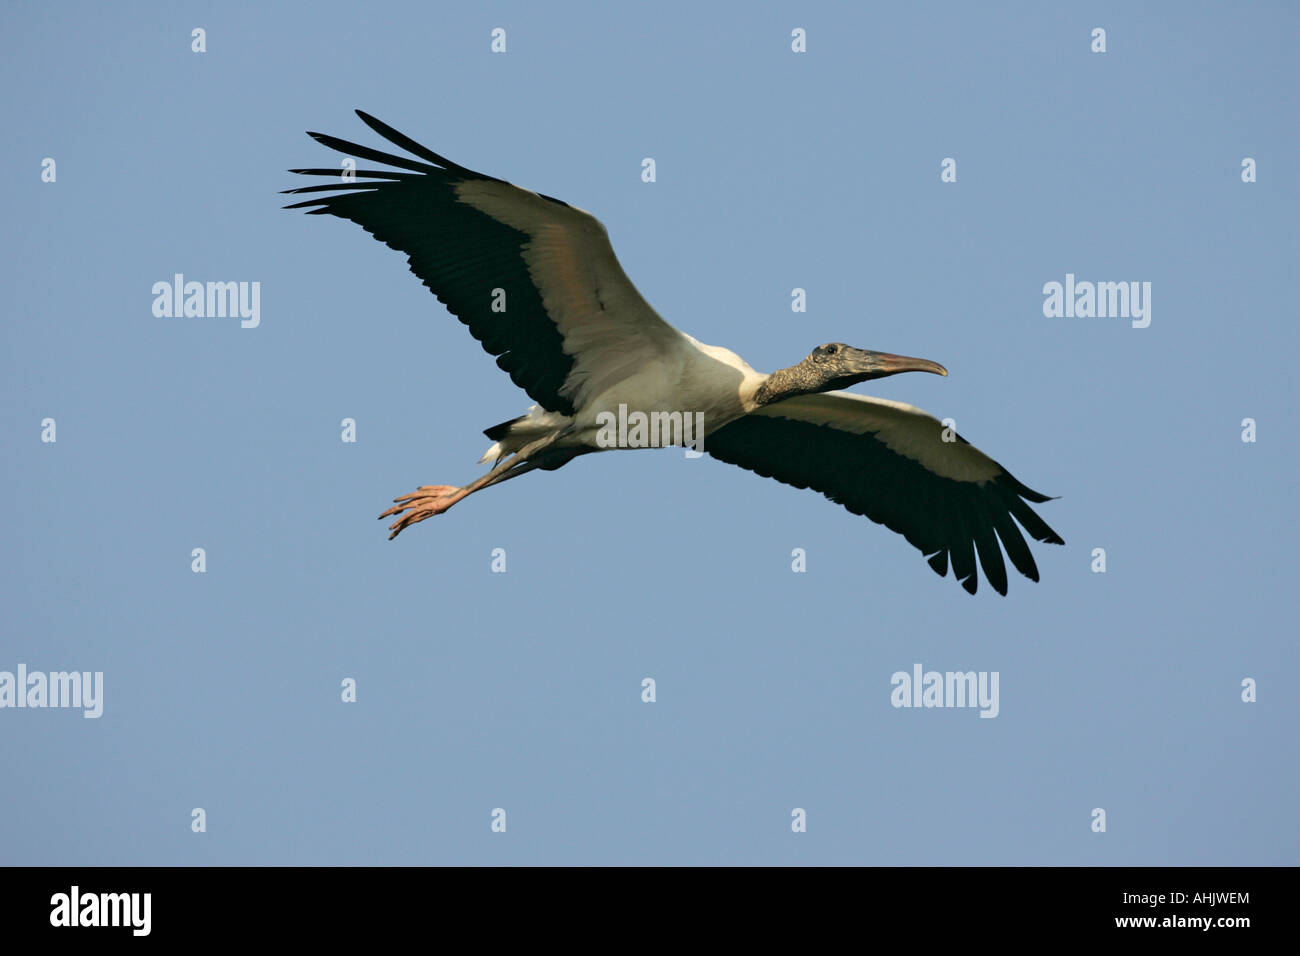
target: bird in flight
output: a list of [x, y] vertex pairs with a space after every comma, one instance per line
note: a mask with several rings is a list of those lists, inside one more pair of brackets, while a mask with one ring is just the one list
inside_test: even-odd
[[729, 349], [704, 344], [669, 324], [652, 309], [621, 268], [602, 223], [578, 207], [460, 166], [360, 110], [356, 113], [373, 130], [416, 160], [317, 133], [307, 134], [328, 148], [390, 168], [360, 171], [341, 181], [338, 168], [293, 169], [289, 172], [334, 178], [333, 182], [284, 191], [314, 195], [285, 207], [346, 218], [408, 257], [409, 267], [536, 404], [525, 415], [486, 429], [490, 470], [465, 486], [425, 485], [399, 498], [379, 518], [394, 517], [390, 538], [485, 488], [536, 469], [555, 470], [584, 454], [637, 444], [638, 426], [648, 419], [672, 432], [673, 444], [691, 444], [718, 459], [799, 488], [808, 488], [904, 536], [942, 577], [949, 569], [969, 594], [977, 591], [976, 556], [991, 587], [1005, 596], [1008, 582], [1002, 550], [1020, 573], [1037, 582], [1038, 568], [1019, 527], [1041, 542], [1064, 543], [1027, 503], [1051, 500], [1021, 483], [996, 462], [914, 406], [841, 390], [861, 382], [910, 371], [948, 375], [944, 367], [932, 361], [831, 343], [819, 346], [800, 362], [771, 374], [759, 373]]

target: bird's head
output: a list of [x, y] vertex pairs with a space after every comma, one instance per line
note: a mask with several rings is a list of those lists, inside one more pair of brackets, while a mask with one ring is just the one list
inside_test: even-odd
[[847, 388], [857, 383], [909, 371], [921, 371], [947, 376], [947, 371], [942, 365], [928, 360], [854, 348], [842, 343], [828, 343], [813, 350], [809, 356], [797, 364], [780, 370], [767, 377], [755, 394], [756, 404], [765, 405], [794, 396], [824, 392]]
[[947, 376], [947, 369], [932, 361], [889, 353], [858, 349], [842, 343], [829, 343], [818, 347], [800, 364], [810, 379], [818, 385], [814, 390], [819, 392], [846, 388], [857, 383], [909, 371], [920, 371]]

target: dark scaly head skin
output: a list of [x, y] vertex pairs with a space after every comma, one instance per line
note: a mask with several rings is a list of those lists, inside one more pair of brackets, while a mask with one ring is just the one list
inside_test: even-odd
[[818, 347], [800, 363], [773, 373], [756, 392], [755, 399], [759, 405], [766, 405], [792, 396], [844, 389], [861, 382], [910, 371], [920, 371], [947, 376], [947, 369], [933, 361], [888, 353], [858, 349], [842, 343], [829, 343]]

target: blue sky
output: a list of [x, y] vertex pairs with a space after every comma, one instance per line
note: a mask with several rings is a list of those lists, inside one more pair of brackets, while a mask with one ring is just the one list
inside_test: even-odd
[[[250, 5], [7, 4], [0, 14], [8, 215], [0, 246], [7, 293], [3, 329], [0, 670], [103, 672], [103, 716], [53, 709], [0, 709], [0, 862], [15, 864], [1297, 864], [1295, 391], [1297, 230], [1296, 9], [1289, 4], [1043, 4], [753, 5]], [[530, 404], [391, 251], [348, 222], [280, 210], [291, 167], [338, 164], [304, 129], [380, 145], [353, 111], [361, 107], [457, 162], [580, 205], [603, 219], [627, 273], [668, 321], [769, 371], [829, 340], [932, 358], [951, 376], [901, 376], [856, 389], [912, 403], [944, 418], [1051, 502], [1038, 509], [1068, 544], [1034, 548], [1043, 579], [969, 597], [897, 536], [812, 494], [671, 450], [594, 456], [487, 491], [390, 543], [375, 514], [414, 485], [472, 479], [487, 428]], [[1000, 674], [1000, 711], [892, 708], [890, 675], [915, 666]], [[151, 286], [180, 272], [190, 279], [260, 282], [260, 321], [154, 317]], [[1151, 322], [1044, 317], [1042, 287], [1070, 273], [1080, 280], [1151, 282]], [[490, 52], [492, 28], [506, 29], [507, 52]], [[807, 312], [790, 311], [793, 288], [807, 289]], [[657, 182], [640, 181], [642, 158], [656, 159]], [[341, 419], [357, 421], [357, 442], [340, 441]], [[791, 52], [793, 28], [807, 30], [807, 53]], [[957, 160], [957, 182], [939, 181], [944, 158]], [[1106, 29], [1106, 53], [1090, 52], [1093, 28]], [[807, 833], [791, 832], [792, 809], [807, 811]], [[492, 549], [505, 548], [507, 573], [491, 572]], [[792, 549], [806, 549], [807, 572], [791, 572]], [[191, 52], [192, 28], [206, 30], [206, 53]], [[356, 680], [357, 702], [340, 701], [342, 679]]]

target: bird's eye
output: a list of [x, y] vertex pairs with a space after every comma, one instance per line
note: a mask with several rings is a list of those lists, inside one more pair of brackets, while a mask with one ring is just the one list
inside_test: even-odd
[[839, 345], [829, 345], [826, 350], [828, 355], [836, 355], [839, 351]]

